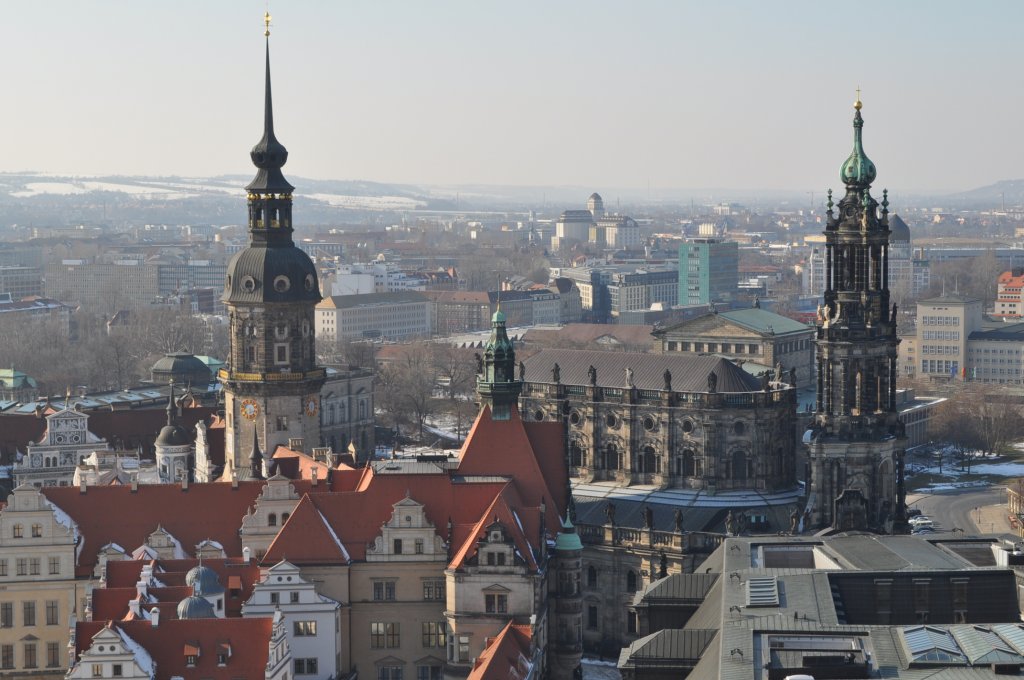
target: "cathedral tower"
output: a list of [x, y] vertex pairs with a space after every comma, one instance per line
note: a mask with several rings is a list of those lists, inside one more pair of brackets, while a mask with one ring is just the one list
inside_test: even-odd
[[847, 191], [836, 207], [829, 192], [826, 232], [826, 274], [824, 304], [818, 313], [816, 346], [817, 376], [816, 413], [809, 446], [811, 470], [810, 505], [813, 525], [849, 529], [891, 530], [893, 523], [902, 520], [904, 501], [902, 473], [905, 439], [896, 404], [897, 355], [896, 308], [890, 305], [888, 265], [889, 247], [888, 199], [886, 190], [880, 205], [869, 193], [877, 171], [863, 150], [861, 104], [859, 97], [855, 104], [853, 151], [841, 167], [841, 177]]
[[253, 437], [258, 436], [270, 456], [278, 444], [287, 445], [290, 438], [302, 438], [306, 446], [320, 446], [320, 390], [325, 378], [325, 370], [316, 366], [314, 332], [314, 306], [321, 300], [316, 270], [309, 256], [294, 245], [292, 222], [292, 188], [281, 172], [289, 153], [275, 137], [273, 122], [269, 44], [270, 17], [267, 13], [264, 130], [262, 139], [251, 149], [250, 156], [259, 172], [247, 187], [249, 246], [235, 255], [229, 263], [222, 300], [229, 311], [231, 349], [227, 366], [218, 373], [225, 392], [226, 427], [225, 446], [226, 465], [235, 470], [240, 478], [246, 477], [249, 467], [247, 456], [254, 446]]

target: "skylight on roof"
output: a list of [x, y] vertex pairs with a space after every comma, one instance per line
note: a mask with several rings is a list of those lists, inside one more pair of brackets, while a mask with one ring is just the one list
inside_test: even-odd
[[908, 659], [911, 664], [961, 665], [966, 665], [967, 660], [956, 641], [949, 631], [928, 626], [901, 627], [900, 632], [908, 654]]

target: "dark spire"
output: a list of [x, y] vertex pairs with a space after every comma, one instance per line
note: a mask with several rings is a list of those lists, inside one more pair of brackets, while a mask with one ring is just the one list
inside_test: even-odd
[[271, 79], [269, 48], [269, 24], [270, 18], [269, 13], [264, 16], [268, 28], [265, 32], [266, 42], [264, 134], [260, 141], [252, 148], [250, 155], [253, 163], [259, 170], [258, 174], [246, 188], [249, 192], [270, 193], [291, 193], [294, 189], [283, 176], [281, 169], [287, 161], [288, 151], [276, 138], [274, 133]]
[[254, 423], [253, 445], [250, 457], [250, 469], [252, 478], [261, 480], [264, 479], [263, 465], [264, 463], [263, 455], [260, 449], [258, 439], [258, 428]]
[[170, 389], [167, 407], [166, 406], [167, 418], [167, 426], [174, 426], [175, 424], [176, 409], [175, 402], [174, 383], [172, 379], [170, 382]]

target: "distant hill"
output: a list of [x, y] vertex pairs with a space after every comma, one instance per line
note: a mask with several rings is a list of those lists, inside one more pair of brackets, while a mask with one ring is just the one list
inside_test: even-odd
[[1008, 207], [1024, 205], [1024, 179], [1014, 179], [1012, 180], [1003, 180], [989, 185], [958, 193], [950, 194], [949, 198], [960, 203], [988, 207], [998, 207], [1004, 204]]

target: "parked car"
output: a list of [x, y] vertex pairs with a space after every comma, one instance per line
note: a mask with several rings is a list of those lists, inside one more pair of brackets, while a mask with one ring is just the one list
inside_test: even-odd
[[908, 508], [906, 513], [908, 518], [913, 518], [922, 515], [921, 509], [916, 507]]

